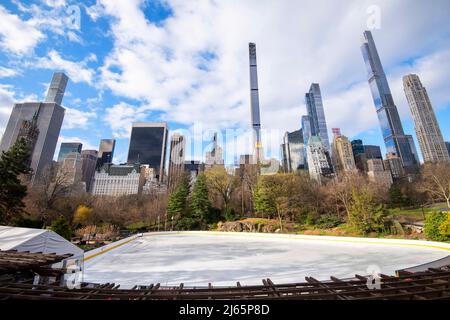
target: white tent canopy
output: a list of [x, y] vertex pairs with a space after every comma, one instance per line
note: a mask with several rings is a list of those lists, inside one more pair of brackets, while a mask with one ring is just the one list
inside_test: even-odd
[[0, 226], [0, 250], [16, 250], [19, 252], [27, 251], [32, 252], [52, 253], [59, 254], [72, 254], [71, 259], [83, 257], [84, 251], [51, 230], [26, 228], [4, 226]]

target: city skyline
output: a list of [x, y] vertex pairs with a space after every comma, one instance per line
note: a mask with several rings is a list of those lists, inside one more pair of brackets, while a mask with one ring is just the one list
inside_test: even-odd
[[[345, 28], [328, 41], [329, 46], [345, 36], [347, 45], [341, 50], [332, 50], [326, 55], [311, 55], [314, 40], [306, 37], [312, 26], [306, 24], [289, 35], [301, 37], [300, 43], [310, 51], [300, 51], [300, 46], [286, 47], [285, 43], [273, 36], [284, 32], [282, 27], [267, 35], [254, 31], [248, 31], [229, 44], [220, 43], [219, 47], [209, 46], [202, 42], [188, 53], [199, 59], [186, 59], [186, 68], [195, 69], [191, 80], [176, 72], [177, 77], [169, 77], [167, 83], [199, 81], [199, 90], [194, 84], [194, 92], [204, 93], [205, 82], [219, 76], [215, 91], [206, 95], [208, 101], [200, 101], [198, 107], [174, 94], [171, 102], [158, 96], [159, 91], [166, 93], [166, 87], [156, 82], [150, 87], [148, 80], [130, 75], [127, 81], [119, 74], [119, 81], [105, 81], [102, 66], [112, 75], [118, 74], [115, 69], [128, 66], [127, 61], [114, 60], [112, 56], [119, 53], [113, 50], [111, 56], [100, 50], [107, 41], [115, 50], [123, 39], [96, 39], [102, 45], [94, 46], [88, 32], [100, 23], [111, 29], [124, 27], [110, 19], [120, 15], [120, 6], [134, 9], [131, 14], [144, 14], [134, 20], [142, 22], [142, 18], [155, 30], [164, 34], [170, 27], [164, 24], [174, 18], [177, 12], [183, 17], [184, 9], [169, 1], [167, 7], [148, 4], [138, 7], [133, 3], [113, 5], [99, 2], [99, 6], [105, 5], [105, 16], [95, 16], [92, 2], [81, 9], [82, 21], [80, 30], [64, 28], [65, 36], [71, 32], [86, 44], [79, 53], [58, 44], [48, 48], [45, 36], [34, 44], [28, 53], [21, 47], [5, 48], [5, 36], [3, 36], [0, 57], [2, 93], [0, 119], [0, 134], [4, 128], [12, 106], [11, 101], [30, 100], [43, 100], [42, 85], [53, 71], [63, 70], [68, 73], [71, 83], [63, 105], [67, 110], [57, 149], [61, 142], [81, 142], [86, 149], [97, 149], [99, 140], [106, 137], [117, 138], [115, 163], [126, 162], [132, 121], [168, 121], [171, 133], [181, 128], [188, 128], [194, 119], [201, 119], [218, 130], [228, 128], [248, 128], [250, 103], [248, 95], [248, 61], [245, 53], [249, 41], [256, 43], [258, 47], [261, 108], [261, 125], [268, 129], [278, 128], [284, 132], [298, 130], [301, 116], [307, 114], [302, 95], [313, 81], [320, 83], [324, 98], [323, 102], [329, 131], [331, 127], [341, 127], [350, 140], [362, 138], [365, 144], [380, 145], [384, 149], [365, 74], [365, 68], [360, 56], [359, 47], [360, 34], [365, 30], [369, 4], [350, 3], [344, 7], [354, 6], [362, 21], [354, 21], [338, 15], [331, 17], [329, 11], [324, 14], [333, 21], [349, 24], [353, 27]], [[426, 85], [439, 121], [443, 123], [450, 118], [450, 97], [443, 91], [448, 75], [442, 74], [450, 48], [436, 39], [444, 39], [443, 30], [432, 29], [434, 25], [424, 17], [417, 17], [418, 12], [433, 15], [438, 22], [441, 16], [436, 8], [423, 9], [419, 3], [413, 10], [400, 1], [395, 7], [405, 7], [404, 19], [413, 19], [424, 31], [414, 35], [414, 43], [409, 41], [414, 30], [407, 20], [405, 26], [398, 22], [382, 19], [381, 29], [373, 31], [397, 107], [406, 133], [413, 133], [413, 125], [400, 79], [409, 72], [417, 73]], [[13, 3], [1, 5], [0, 14], [5, 17], [15, 16], [26, 22], [31, 19]], [[389, 17], [394, 9], [385, 3], [374, 1], [380, 5], [381, 17]], [[224, 77], [235, 78], [236, 86], [221, 86]], [[138, 96], [142, 93], [144, 85], [155, 103]], [[218, 30], [210, 30], [206, 36], [215, 35], [219, 42], [223, 34]], [[317, 66], [324, 64], [335, 70], [329, 75]], [[221, 16], [224, 4], [207, 10], [217, 9], [212, 16]], [[444, 139], [450, 140], [450, 129], [442, 128]], [[316, 30], [316, 36], [327, 35], [325, 28]], [[158, 55], [153, 59], [146, 59], [149, 66], [159, 59]], [[18, 64], [19, 59], [26, 62], [38, 61], [33, 67], [28, 63]], [[313, 57], [317, 67], [312, 69], [308, 65]], [[195, 154], [187, 159], [200, 159], [204, 154]], [[358, 122], [346, 118], [353, 114], [358, 116]], [[142, 38], [145, 44], [152, 43], [155, 39]], [[43, 34], [52, 34], [51, 30], [37, 30]], [[234, 100], [226, 98], [217, 90], [221, 90]], [[270, 46], [285, 48], [290, 50], [274, 50]], [[264, 25], [259, 17], [253, 23]], [[131, 52], [138, 53], [136, 47], [130, 46]], [[348, 67], [353, 74], [342, 73]], [[292, 55], [299, 56], [293, 64]], [[74, 41], [70, 45], [83, 47]], [[146, 26], [142, 34], [149, 34]], [[158, 68], [162, 77], [166, 72]], [[442, 2], [441, 7], [449, 6], [446, 2]], [[32, 94], [39, 99], [28, 99]], [[239, 23], [244, 23], [243, 18], [238, 17]], [[16, 57], [18, 52], [24, 55], [20, 58]], [[276, 5], [274, 10], [284, 10]], [[225, 49], [233, 49], [229, 55]], [[163, 66], [169, 61], [161, 60]], [[38, 7], [45, 11], [49, 7]], [[288, 14], [287, 21], [293, 22]], [[285, 71], [288, 64], [291, 70]]]

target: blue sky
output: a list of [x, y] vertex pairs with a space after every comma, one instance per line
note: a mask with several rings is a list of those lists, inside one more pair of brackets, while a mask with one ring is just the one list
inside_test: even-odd
[[[445, 139], [450, 140], [450, 50], [449, 1], [435, 0], [432, 6], [420, 0], [352, 1], [281, 1], [231, 0], [227, 1], [137, 0], [97, 1], [43, 0], [27, 1], [7, 0], [0, 3], [0, 135], [4, 130], [14, 102], [43, 99], [48, 84], [54, 71], [65, 71], [70, 78], [63, 104], [67, 110], [59, 141], [81, 141], [86, 149], [96, 149], [101, 138], [117, 138], [115, 162], [126, 161], [132, 121], [167, 121], [171, 131], [201, 126], [206, 130], [247, 129], [250, 123], [247, 42], [255, 42], [257, 46], [262, 124], [263, 128], [281, 133], [299, 129], [301, 116], [306, 113], [304, 95], [312, 82], [320, 82], [329, 131], [335, 126], [352, 139], [361, 138], [365, 143], [384, 146], [366, 78], [366, 71], [360, 50], [362, 34], [371, 18], [380, 18], [373, 33], [406, 133], [416, 135], [400, 79], [408, 73], [417, 73], [428, 90]], [[272, 140], [275, 147], [281, 143], [281, 135]], [[198, 159], [203, 151], [196, 150], [191, 156]], [[238, 154], [250, 151], [238, 145]], [[233, 162], [234, 156], [229, 154], [226, 162]], [[373, 4], [380, 14], [373, 16]], [[271, 150], [276, 157], [279, 150]]]

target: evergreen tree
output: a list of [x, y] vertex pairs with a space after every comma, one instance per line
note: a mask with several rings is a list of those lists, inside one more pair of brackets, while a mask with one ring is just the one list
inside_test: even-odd
[[206, 177], [204, 174], [200, 174], [197, 179], [194, 185], [192, 193], [190, 206], [191, 210], [191, 215], [193, 219], [197, 220], [201, 223], [212, 223], [214, 219], [210, 215], [210, 209], [211, 203], [210, 205], [208, 190], [207, 186]]
[[174, 219], [179, 219], [187, 213], [187, 199], [189, 192], [189, 186], [187, 182], [183, 180], [174, 190], [169, 197], [167, 207], [167, 215], [169, 220]]
[[58, 234], [68, 240], [70, 240], [72, 235], [72, 230], [66, 218], [62, 215], [61, 214], [58, 218], [53, 221], [50, 227], [50, 229]]
[[15, 218], [23, 212], [24, 205], [23, 200], [27, 193], [27, 187], [20, 182], [20, 175], [29, 174], [31, 171], [27, 164], [30, 156], [29, 146], [24, 138], [20, 138], [8, 151], [2, 153], [0, 160], [0, 222], [4, 222], [9, 223], [15, 214]]

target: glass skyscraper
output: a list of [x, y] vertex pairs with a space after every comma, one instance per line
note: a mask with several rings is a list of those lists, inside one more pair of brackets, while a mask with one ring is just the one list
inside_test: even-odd
[[61, 162], [68, 154], [73, 153], [77, 153], [81, 154], [82, 150], [82, 145], [81, 143], [73, 142], [63, 142], [61, 144], [58, 156], [58, 162]]
[[98, 154], [97, 164], [96, 166], [97, 170], [100, 170], [105, 164], [112, 163], [114, 154], [116, 140], [114, 139], [101, 139]]
[[306, 115], [303, 115], [301, 119], [301, 126], [303, 134], [303, 138], [304, 144], [307, 144], [309, 139], [311, 136], [311, 126], [310, 117]]
[[305, 94], [305, 99], [307, 110], [308, 115], [310, 119], [311, 133], [312, 136], [319, 136], [326, 149], [329, 151], [330, 150], [330, 146], [327, 129], [321, 93], [320, 87], [318, 83], [313, 83], [310, 88], [309, 92]]
[[403, 128], [400, 119], [396, 105], [394, 103], [387, 79], [382, 66], [372, 35], [370, 31], [364, 31], [364, 40], [361, 48], [364, 60], [367, 68], [368, 76], [368, 80], [370, 87], [386, 147], [387, 153], [395, 153], [401, 158], [403, 166], [408, 173], [413, 173], [417, 171], [418, 167], [418, 161], [414, 152], [415, 148], [412, 136], [404, 134]]
[[140, 163], [140, 164], [147, 165], [155, 170], [156, 177], [161, 183], [164, 176], [164, 170], [166, 155], [166, 148], [168, 136], [168, 128], [166, 123], [157, 123], [143, 122], [141, 123], [133, 123], [130, 141], [127, 164], [131, 164]]

